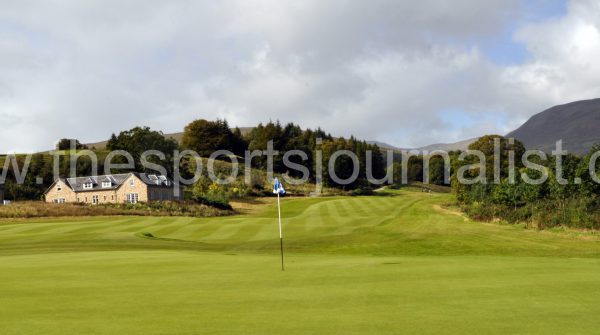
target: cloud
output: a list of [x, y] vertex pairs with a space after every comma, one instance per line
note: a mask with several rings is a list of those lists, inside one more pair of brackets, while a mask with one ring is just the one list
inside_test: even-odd
[[517, 33], [517, 39], [526, 45], [532, 55], [532, 60], [526, 64], [507, 70], [509, 74], [528, 89], [529, 94], [545, 96], [553, 102], [563, 102], [569, 99], [580, 99], [598, 97], [600, 90], [600, 65], [597, 61], [600, 56], [600, 5], [594, 1], [573, 1], [568, 8], [568, 14], [564, 17], [550, 20], [525, 27]]
[[[307, 127], [322, 127], [337, 135], [353, 135], [390, 142], [400, 146], [416, 146], [480, 135], [484, 132], [507, 132], [531, 115], [553, 104], [599, 95], [599, 8], [593, 1], [570, 3], [566, 15], [518, 23], [513, 42], [525, 45], [530, 55], [523, 64], [497, 65], [479, 44], [496, 40], [514, 26], [516, 18], [528, 17], [517, 1], [428, 1], [422, 2], [382, 1], [357, 2], [337, 1], [306, 1], [298, 2], [230, 0], [221, 2], [101, 1], [34, 2], [30, 1], [7, 2], [0, 14], [0, 115], [5, 129], [0, 133], [0, 152], [46, 150], [60, 137], [74, 137], [91, 142], [107, 138], [111, 133], [144, 124], [166, 132], [180, 131], [191, 119], [226, 117], [232, 125], [247, 126], [270, 120], [292, 121]], [[459, 114], [443, 114], [450, 110]]]

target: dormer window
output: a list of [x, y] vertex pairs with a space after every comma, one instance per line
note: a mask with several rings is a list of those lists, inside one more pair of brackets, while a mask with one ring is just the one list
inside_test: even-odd
[[86, 189], [92, 189], [93, 187], [93, 183], [89, 182], [87, 182], [83, 184], [83, 188]]
[[103, 181], [102, 183], [102, 187], [104, 188], [108, 188], [112, 187], [112, 185], [111, 181]]

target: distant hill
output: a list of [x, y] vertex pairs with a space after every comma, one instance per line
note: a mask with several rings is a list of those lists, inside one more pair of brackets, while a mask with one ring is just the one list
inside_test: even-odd
[[425, 146], [417, 148], [408, 149], [396, 147], [392, 145], [383, 142], [373, 141], [369, 141], [370, 144], [377, 144], [380, 148], [385, 150], [390, 149], [395, 151], [410, 150], [427, 151], [431, 152], [436, 150], [447, 151], [447, 152], [452, 151], [460, 150], [461, 151], [467, 150], [469, 145], [477, 140], [479, 138], [474, 138], [470, 139], [464, 140], [458, 142], [450, 143], [438, 143]]
[[426, 150], [430, 152], [436, 150], [440, 150], [449, 152], [450, 151], [456, 151], [458, 150], [463, 151], [467, 150], [469, 145], [477, 140], [479, 138], [470, 138], [472, 139], [463, 140], [458, 142], [450, 143], [439, 143], [426, 146], [415, 149], [421, 151]]
[[376, 141], [367, 141], [368, 145], [369, 144], [377, 145], [380, 149], [385, 150], [401, 151], [406, 149], [393, 146], [393, 145], [384, 142]]
[[587, 153], [593, 144], [600, 144], [600, 99], [578, 101], [562, 105], [555, 106], [533, 116], [526, 122], [522, 126], [508, 134], [507, 137], [513, 137], [523, 142], [527, 149], [537, 149], [549, 152], [555, 148], [555, 144], [557, 140], [562, 139], [564, 149], [570, 152], [578, 154]]

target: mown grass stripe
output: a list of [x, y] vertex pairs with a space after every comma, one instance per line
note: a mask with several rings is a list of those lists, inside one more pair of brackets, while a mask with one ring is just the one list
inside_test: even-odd
[[364, 197], [359, 197], [361, 198], [352, 199], [351, 201], [351, 205], [354, 211], [356, 211], [358, 215], [364, 217], [368, 217], [371, 213], [369, 207], [365, 204]]
[[182, 225], [176, 230], [161, 237], [173, 238], [177, 239], [190, 240], [202, 240], [211, 235], [216, 231], [222, 228], [225, 224], [221, 222], [215, 221], [208, 221], [202, 222], [195, 221]]

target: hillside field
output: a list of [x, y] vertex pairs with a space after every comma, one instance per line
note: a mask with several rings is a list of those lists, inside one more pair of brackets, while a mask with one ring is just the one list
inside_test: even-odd
[[388, 334], [526, 333], [531, 334], [597, 334], [600, 294], [600, 239], [596, 234], [567, 231], [531, 231], [518, 226], [474, 223], [444, 204], [452, 202], [452, 195], [407, 189], [373, 197], [282, 198], [287, 271], [280, 271], [276, 207], [271, 203], [247, 215], [213, 218], [155, 217], [107, 217], [0, 221], [0, 327], [2, 334]]

